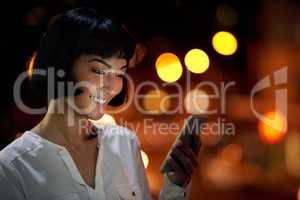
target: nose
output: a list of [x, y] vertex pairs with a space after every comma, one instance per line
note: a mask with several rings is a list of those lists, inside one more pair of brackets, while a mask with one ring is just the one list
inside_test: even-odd
[[110, 94], [114, 96], [115, 95], [117, 95], [121, 90], [123, 86], [123, 78], [118, 77], [116, 74], [112, 73], [109, 73], [105, 75], [104, 82], [103, 82], [105, 90]]

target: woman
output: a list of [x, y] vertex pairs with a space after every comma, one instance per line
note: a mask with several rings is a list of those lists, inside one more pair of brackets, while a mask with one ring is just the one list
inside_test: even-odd
[[[89, 119], [96, 120], [101, 118], [108, 104], [112, 106], [122, 104], [126, 98], [126, 83], [125, 79], [128, 63], [133, 54], [135, 47], [134, 41], [123, 26], [115, 21], [99, 15], [95, 10], [88, 8], [78, 8], [66, 12], [55, 18], [41, 41], [35, 60], [35, 69], [47, 70], [47, 77], [33, 73], [32, 78], [33, 86], [48, 95], [49, 101], [47, 112], [41, 122], [32, 129], [26, 132], [0, 152], [0, 189], [1, 199], [8, 200], [27, 200], [46, 199], [52, 200], [99, 199], [151, 199], [146, 176], [140, 153], [138, 140], [133, 132], [123, 127], [117, 126], [101, 126], [92, 124]], [[197, 157], [189, 147], [181, 143], [174, 146], [173, 153], [169, 160], [174, 171], [164, 175], [164, 184], [160, 194], [160, 199], [185, 199], [190, 183], [191, 176], [197, 164]], [[52, 71], [56, 76], [53, 80], [49, 71]]]

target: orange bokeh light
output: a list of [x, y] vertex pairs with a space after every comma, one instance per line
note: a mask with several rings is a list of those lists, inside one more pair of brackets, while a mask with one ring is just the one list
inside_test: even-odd
[[31, 80], [33, 68], [36, 57], [36, 53], [35, 51], [28, 61], [28, 65], [27, 63], [28, 67], [28, 71], [29, 77]]
[[284, 137], [286, 133], [286, 118], [280, 113], [271, 111], [264, 114], [264, 117], [268, 119], [270, 123], [266, 123], [262, 121], [259, 122], [258, 127], [259, 135], [261, 140], [266, 143], [271, 144], [275, 144], [281, 141]]

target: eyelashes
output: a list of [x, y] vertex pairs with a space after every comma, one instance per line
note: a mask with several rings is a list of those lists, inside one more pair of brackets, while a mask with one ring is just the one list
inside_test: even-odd
[[[92, 72], [98, 75], [106, 75], [108, 73], [107, 70], [99, 69], [91, 69]], [[120, 78], [124, 78], [125, 76], [125, 72], [120, 73], [118, 72], [114, 72], [112, 73], [116, 74], [116, 76]]]
[[107, 73], [103, 70], [97, 69], [91, 69], [92, 72], [99, 75], [104, 75]]

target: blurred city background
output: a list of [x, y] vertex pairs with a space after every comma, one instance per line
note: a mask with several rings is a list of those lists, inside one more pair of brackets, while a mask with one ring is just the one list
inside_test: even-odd
[[[97, 123], [115, 123], [132, 129], [139, 137], [152, 195], [156, 199], [162, 185], [163, 178], [159, 171], [160, 166], [177, 135], [159, 124], [177, 125], [181, 128], [188, 114], [197, 114], [214, 110], [215, 112], [208, 115], [211, 126], [206, 128], [206, 133], [201, 135], [202, 147], [199, 157], [200, 165], [193, 177], [190, 199], [228, 200], [249, 199], [300, 199], [300, 124], [298, 120], [300, 116], [300, 68], [297, 63], [300, 59], [300, 2], [293, 0], [258, 0], [248, 1], [224, 0], [216, 1], [184, 0], [144, 1], [136, 2], [61, 0], [16, 1], [1, 3], [1, 24], [0, 45], [2, 72], [1, 83], [2, 87], [0, 121], [0, 149], [2, 149], [26, 130], [31, 129], [44, 115], [30, 115], [21, 111], [13, 100], [13, 86], [18, 75], [23, 72], [31, 73], [34, 53], [51, 17], [67, 9], [85, 5], [92, 6], [105, 14], [116, 16], [123, 22], [138, 42], [135, 56], [131, 63], [129, 71], [136, 87], [147, 81], [155, 83], [160, 89], [157, 90], [149, 84], [134, 90], [141, 96], [135, 104], [131, 103], [121, 112], [107, 115]], [[22, 87], [22, 96], [27, 106], [36, 107], [42, 105], [41, 100], [34, 97], [27, 82]], [[265, 86], [254, 91], [255, 86], [264, 79]], [[175, 83], [185, 89], [178, 95]], [[278, 112], [276, 102], [284, 111], [287, 104], [287, 112]], [[197, 97], [195, 102], [201, 110], [195, 109], [191, 100]], [[167, 112], [173, 110], [181, 105], [179, 110], [171, 114]], [[200, 88], [195, 87], [203, 82], [207, 83]], [[271, 123], [265, 123], [264, 118], [271, 119]], [[177, 97], [168, 95], [177, 93]]]

